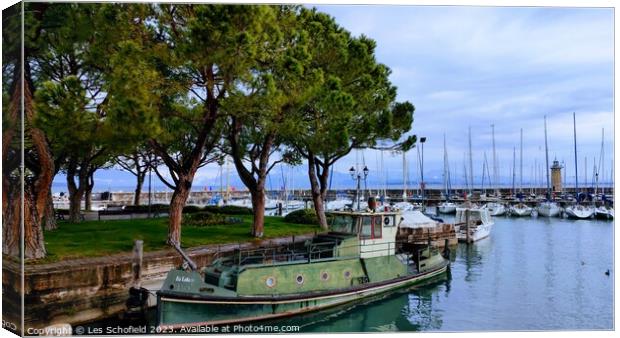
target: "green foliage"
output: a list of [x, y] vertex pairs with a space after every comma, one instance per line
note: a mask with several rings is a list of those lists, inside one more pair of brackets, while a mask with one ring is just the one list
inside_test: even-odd
[[315, 10], [303, 9], [300, 14], [309, 33], [313, 65], [323, 73], [325, 84], [307, 102], [300, 111], [302, 124], [298, 128], [300, 132], [290, 142], [299, 150], [307, 156], [312, 153], [329, 163], [347, 154], [354, 148], [372, 147], [382, 140], [398, 141], [412, 126], [414, 106], [409, 103], [395, 103], [396, 89], [389, 81], [390, 71], [388, 67], [377, 62], [374, 55], [376, 44], [373, 40], [365, 36], [353, 37], [330, 17]]
[[293, 211], [286, 215], [284, 218], [285, 221], [291, 223], [306, 224], [310, 224], [315, 225], [319, 223], [317, 216], [314, 209], [302, 209]]
[[202, 209], [202, 208], [198, 206], [194, 205], [188, 205], [183, 208], [183, 214], [197, 213], [203, 210]]
[[[137, 205], [139, 206], [132, 205], [128, 205], [124, 207], [124, 211], [139, 213], [148, 213], [149, 209], [149, 205]], [[151, 212], [156, 213], [154, 212], [161, 213], [165, 213], [169, 212], [169, 205], [165, 204], [152, 204], [150, 207]]]
[[227, 205], [223, 206], [206, 206], [202, 209], [205, 211], [213, 213], [229, 215], [249, 215], [253, 214], [252, 209], [244, 207], [237, 206], [231, 205]]
[[183, 216], [183, 226], [204, 226], [221, 225], [241, 223], [243, 219], [236, 217], [226, 216], [226, 215], [208, 212], [202, 211]]

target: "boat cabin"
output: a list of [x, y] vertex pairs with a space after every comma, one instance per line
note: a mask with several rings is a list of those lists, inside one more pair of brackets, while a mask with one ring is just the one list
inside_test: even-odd
[[361, 258], [365, 258], [394, 255], [396, 247], [395, 243], [398, 230], [398, 225], [402, 219], [399, 212], [391, 211], [378, 212], [364, 211], [339, 211], [327, 213], [329, 224], [330, 234], [335, 234], [348, 235], [356, 238], [359, 242], [359, 254]]

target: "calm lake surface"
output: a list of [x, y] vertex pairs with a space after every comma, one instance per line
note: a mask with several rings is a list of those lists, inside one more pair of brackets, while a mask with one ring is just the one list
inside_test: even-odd
[[[300, 326], [300, 332], [358, 332], [433, 331], [453, 332], [474, 331], [604, 330], [613, 330], [614, 272], [613, 267], [614, 223], [610, 221], [584, 220], [577, 221], [557, 218], [515, 218], [497, 217], [490, 237], [469, 245], [461, 244], [452, 252], [450, 273], [418, 288], [396, 291], [377, 299], [363, 300], [363, 302], [273, 322], [267, 324]], [[90, 327], [106, 327], [120, 324], [116, 319], [86, 325]], [[147, 319], [150, 324], [155, 324], [155, 311], [151, 310]], [[452, 222], [451, 217], [444, 217], [445, 222]], [[610, 275], [604, 273], [609, 269]]]
[[[614, 275], [613, 264], [613, 221], [571, 220], [556, 218], [515, 218], [497, 217], [490, 237], [470, 245], [460, 244], [452, 256], [451, 270], [448, 276], [424, 287], [401, 291], [373, 301], [278, 322], [284, 324], [302, 325], [301, 332], [453, 331], [590, 330], [613, 330]], [[448, 216], [444, 221], [452, 221]], [[609, 269], [610, 275], [604, 273]]]

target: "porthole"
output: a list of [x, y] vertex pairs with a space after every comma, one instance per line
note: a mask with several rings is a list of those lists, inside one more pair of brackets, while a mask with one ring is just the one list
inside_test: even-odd
[[344, 272], [344, 278], [347, 279], [351, 279], [351, 271], [347, 270], [345, 271]]
[[275, 277], [271, 276], [266, 279], [265, 283], [267, 287], [272, 288], [276, 285], [276, 281]]
[[304, 283], [304, 279], [303, 275], [299, 274], [298, 276], [297, 274], [296, 280], [297, 284], [302, 285]]
[[321, 275], [321, 279], [322, 281], [326, 281], [329, 280], [329, 273], [327, 272], [322, 272]]

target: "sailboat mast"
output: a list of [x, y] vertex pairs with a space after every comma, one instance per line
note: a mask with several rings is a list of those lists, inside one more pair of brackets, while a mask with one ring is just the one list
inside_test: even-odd
[[448, 190], [448, 183], [447, 166], [448, 168], [447, 159], [446, 139], [445, 134], [445, 132], [443, 136], [444, 156], [444, 169], [443, 174], [444, 184], [446, 199], [447, 200], [449, 195]]
[[402, 153], [403, 159], [402, 157], [403, 167], [403, 192], [402, 196], [403, 200], [406, 200], [407, 194], [407, 179], [406, 181], [407, 175], [406, 157], [406, 153], [404, 150]]
[[471, 125], [469, 128], [469, 174], [470, 190], [470, 194], [473, 187], [473, 168], [472, 149], [471, 130]]
[[494, 131], [494, 124], [491, 125], [492, 129], [492, 142], [493, 152], [492, 156], [493, 166], [493, 180], [492, 184], [495, 191], [495, 195], [499, 195], [497, 194], [498, 174], [497, 170], [496, 153]]
[[516, 195], [515, 187], [516, 169], [516, 147], [513, 147], [513, 159], [512, 178], [512, 188], [513, 196]]
[[520, 132], [520, 173], [519, 188], [519, 192], [523, 193], [522, 192], [523, 186], [523, 130], [521, 127]]
[[545, 152], [546, 166], [545, 165], [546, 176], [547, 197], [548, 200], [550, 197], [550, 186], [549, 171], [548, 144], [547, 137], [547, 133], [546, 114], [544, 117], [544, 124], [545, 144]]
[[229, 201], [230, 201], [230, 183], [229, 185], [230, 179], [230, 164], [227, 157], [225, 157], [226, 171], [226, 200]]
[[578, 174], [577, 155], [576, 135], [576, 121], [575, 112], [573, 113], [574, 131], [574, 150], [575, 170], [575, 196], [578, 201]]

